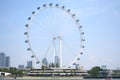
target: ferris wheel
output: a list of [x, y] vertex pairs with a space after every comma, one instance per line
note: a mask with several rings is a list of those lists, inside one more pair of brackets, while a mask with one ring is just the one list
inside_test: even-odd
[[[33, 58], [36, 60], [36, 64], [41, 64], [45, 66], [47, 65], [41, 59], [48, 56], [46, 55], [51, 55], [52, 58], [49, 57], [46, 59], [50, 58], [51, 62], [54, 63], [56, 62], [56, 57], [60, 58], [59, 59], [59, 67], [70, 67], [76, 65], [79, 60], [80, 62], [80, 58], [83, 53], [84, 48], [84, 44], [83, 46], [85, 40], [84, 37], [84, 32], [82, 31], [82, 27], [79, 22], [80, 21], [73, 12], [69, 9], [65, 8], [65, 6], [62, 6], [58, 4], [49, 3], [51, 4], [45, 4], [40, 7], [39, 7], [34, 11], [32, 13], [31, 17], [28, 17], [28, 22], [25, 26], [26, 28], [26, 32], [23, 34], [25, 34], [27, 38], [25, 41], [25, 42], [28, 46], [27, 51], [29, 51], [31, 54], [31, 58]], [[63, 42], [67, 43], [72, 46], [67, 49], [63, 48]], [[52, 46], [51, 50], [50, 51], [50, 46]], [[63, 50], [68, 50], [68, 52], [67, 52]], [[75, 49], [72, 51], [73, 47]], [[69, 54], [72, 53], [72, 55]], [[68, 61], [65, 61], [66, 59]], [[68, 64], [66, 64], [67, 62]]]

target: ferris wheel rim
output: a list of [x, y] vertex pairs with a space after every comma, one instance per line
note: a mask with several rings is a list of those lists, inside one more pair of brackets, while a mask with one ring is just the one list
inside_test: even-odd
[[[66, 12], [73, 20], [76, 24], [77, 28], [78, 27], [80, 34], [80, 51], [76, 58], [77, 58], [78, 61], [81, 54], [82, 55], [83, 54], [83, 50], [82, 49], [84, 48], [83, 43], [84, 40], [85, 42], [85, 39], [83, 39], [84, 32], [83, 32], [81, 28], [82, 28], [82, 27], [79, 22], [79, 18], [78, 20], [75, 16], [76, 15], [72, 13], [70, 9], [66, 9], [65, 6], [62, 6], [58, 4], [53, 4], [51, 3], [47, 5], [45, 4], [44, 3], [42, 7], [37, 7], [37, 10], [36, 10], [32, 12], [32, 16], [30, 17], [28, 17], [28, 23], [24, 26], [27, 27], [27, 31], [24, 33], [27, 37], [27, 40], [25, 40], [25, 43], [29, 44], [28, 45], [28, 49], [26, 49], [32, 53], [31, 59], [32, 58], [36, 58], [37, 62], [36, 61], [37, 64], [42, 63], [44, 65], [35, 54], [35, 53], [31, 45], [29, 35], [29, 28], [31, 25], [33, 19], [35, 15], [37, 15], [42, 9], [51, 8], [57, 8], [63, 10], [63, 12]], [[74, 65], [74, 62], [77, 60], [74, 60], [71, 65]], [[66, 66], [69, 67], [69, 66], [70, 65]]]

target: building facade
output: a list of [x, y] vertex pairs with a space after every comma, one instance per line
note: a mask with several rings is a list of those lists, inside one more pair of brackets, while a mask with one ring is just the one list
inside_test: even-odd
[[43, 58], [42, 61], [43, 64], [48, 67], [48, 63], [47, 58]]
[[31, 60], [29, 61], [27, 61], [27, 65], [26, 68], [33, 68], [33, 61]]
[[19, 70], [20, 69], [24, 69], [25, 68], [24, 65], [18, 65]]
[[0, 54], [0, 67], [10, 67], [10, 56], [6, 56], [6, 54], [2, 52]]
[[60, 67], [60, 60], [59, 56], [55, 56], [55, 63], [54, 61], [55, 67]]
[[10, 67], [10, 56], [6, 56], [5, 59], [5, 67]]
[[5, 63], [5, 53], [1, 52], [0, 55], [0, 67], [4, 67]]

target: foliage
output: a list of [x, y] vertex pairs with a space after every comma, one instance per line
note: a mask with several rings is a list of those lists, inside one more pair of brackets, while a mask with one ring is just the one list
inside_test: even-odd
[[9, 72], [8, 68], [0, 68], [0, 72]]
[[14, 67], [9, 67], [11, 68], [0, 68], [0, 71], [3, 72], [8, 72], [12, 74], [13, 75], [20, 75], [20, 76], [24, 75], [24, 71], [22, 70], [20, 70]]
[[43, 65], [42, 66], [41, 68], [43, 69], [41, 70], [48, 69], [48, 67]]
[[100, 70], [101, 72], [101, 70], [99, 66], [96, 66], [94, 67], [90, 70], [87, 72], [93, 77], [97, 77], [99, 73]]

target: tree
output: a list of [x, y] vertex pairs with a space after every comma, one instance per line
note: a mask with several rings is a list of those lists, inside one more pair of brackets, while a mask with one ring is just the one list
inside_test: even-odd
[[0, 71], [3, 72], [8, 72], [12, 74], [13, 75], [17, 75], [21, 76], [24, 75], [24, 70], [20, 70], [14, 67], [9, 67], [11, 68], [0, 68]]
[[100, 70], [101, 72], [101, 70], [99, 66], [96, 66], [94, 67], [90, 70], [87, 72], [93, 77], [97, 77], [99, 73]]
[[10, 67], [10, 68], [9, 72], [15, 75], [16, 73], [17, 75], [17, 69], [14, 67]]
[[45, 65], [42, 65], [41, 69], [42, 67], [42, 70], [48, 69], [49, 68]]
[[0, 68], [0, 71], [4, 72], [8, 72], [10, 70], [7, 68]]
[[56, 67], [55, 66], [55, 64], [54, 63], [50, 63], [49, 65], [49, 69]]

